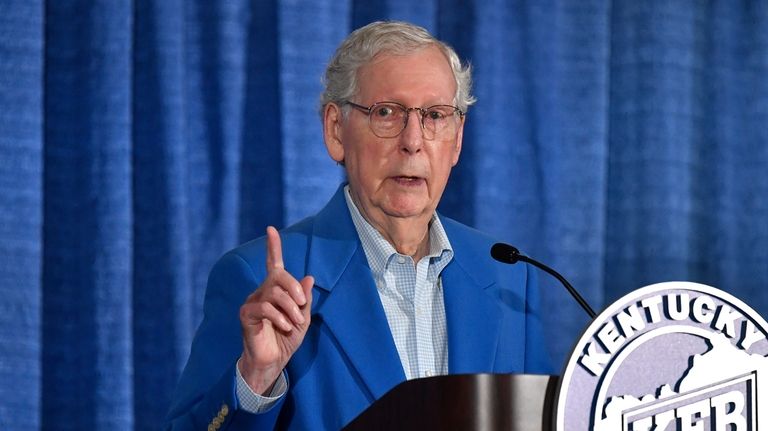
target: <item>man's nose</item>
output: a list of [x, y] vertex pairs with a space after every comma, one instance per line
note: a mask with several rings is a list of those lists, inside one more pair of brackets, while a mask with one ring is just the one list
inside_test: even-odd
[[420, 151], [423, 144], [423, 133], [421, 113], [417, 110], [412, 110], [407, 113], [408, 117], [408, 120], [405, 127], [400, 136], [401, 146], [402, 150], [411, 153], [416, 153]]

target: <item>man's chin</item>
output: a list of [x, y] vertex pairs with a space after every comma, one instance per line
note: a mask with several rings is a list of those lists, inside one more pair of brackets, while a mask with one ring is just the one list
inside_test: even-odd
[[402, 203], [390, 205], [384, 208], [384, 212], [387, 216], [395, 218], [412, 218], [422, 216], [428, 212], [427, 206], [422, 203], [417, 203], [409, 202], [407, 203]]

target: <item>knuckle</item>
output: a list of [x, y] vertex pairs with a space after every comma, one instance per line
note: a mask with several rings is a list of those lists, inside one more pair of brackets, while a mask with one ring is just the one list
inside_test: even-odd
[[246, 303], [240, 307], [239, 314], [239, 316], [241, 321], [247, 321], [252, 312], [252, 307], [251, 305]]
[[255, 304], [254, 305], [254, 309], [255, 308], [259, 315], [264, 315], [268, 314], [270, 310], [270, 306], [269, 302], [259, 302]]

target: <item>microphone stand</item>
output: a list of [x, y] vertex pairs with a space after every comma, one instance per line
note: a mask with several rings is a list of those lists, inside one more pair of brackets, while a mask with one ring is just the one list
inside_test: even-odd
[[569, 282], [561, 275], [553, 269], [548, 266], [520, 253], [518, 249], [511, 245], [503, 243], [496, 243], [491, 249], [491, 254], [493, 258], [503, 263], [514, 264], [520, 261], [528, 263], [548, 273], [556, 278], [567, 290], [589, 316], [593, 320], [597, 315], [587, 302]]

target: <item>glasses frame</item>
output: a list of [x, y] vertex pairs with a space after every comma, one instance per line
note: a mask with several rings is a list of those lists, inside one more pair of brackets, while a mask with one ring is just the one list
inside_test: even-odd
[[[439, 104], [430, 106], [425, 108], [419, 107], [408, 107], [400, 103], [391, 101], [380, 101], [375, 103], [368, 107], [349, 101], [345, 101], [343, 105], [349, 105], [362, 111], [367, 114], [369, 128], [374, 135], [384, 139], [397, 137], [406, 129], [411, 111], [419, 112], [420, 124], [424, 138], [430, 140], [436, 137], [428, 138], [424, 133], [426, 129], [424, 122], [427, 114], [430, 110], [436, 107], [448, 107], [453, 109], [453, 114], [458, 114], [460, 119], [464, 119], [465, 112], [453, 105]], [[395, 105], [401, 107], [405, 112], [402, 128], [395, 134], [391, 136], [382, 136], [376, 133], [371, 122], [371, 116], [376, 107], [384, 104]]]

